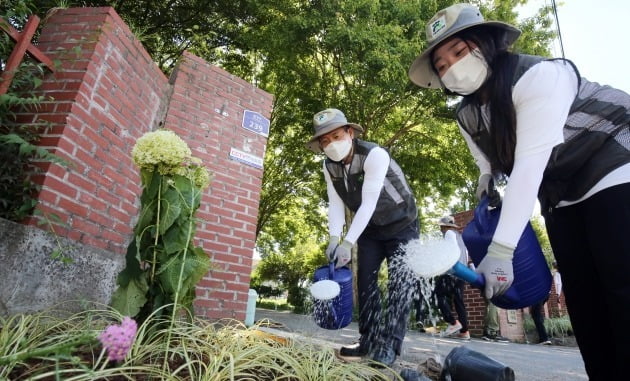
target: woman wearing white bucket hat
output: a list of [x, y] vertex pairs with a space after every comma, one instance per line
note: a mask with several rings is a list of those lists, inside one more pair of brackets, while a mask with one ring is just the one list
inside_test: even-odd
[[610, 87], [587, 81], [569, 60], [514, 54], [507, 50], [520, 34], [515, 27], [495, 21], [485, 21], [477, 8], [469, 4], [456, 4], [438, 12], [429, 22], [426, 29], [429, 46], [413, 63], [409, 71], [410, 80], [419, 86], [429, 88], [444, 88], [447, 93], [464, 96], [456, 111], [460, 129], [481, 172], [477, 195], [485, 193], [492, 175], [507, 175], [509, 179], [504, 194], [500, 219], [487, 254], [476, 269], [485, 276], [487, 298], [504, 293], [513, 281], [512, 257], [514, 249], [532, 212], [538, 194], [553, 252], [562, 271], [566, 301], [573, 327], [589, 377], [594, 381], [626, 378], [626, 362], [630, 357], [630, 331], [618, 328], [618, 319], [630, 316], [630, 242], [627, 238], [630, 226], [630, 95]]
[[[324, 152], [327, 157], [323, 162], [323, 170], [327, 188], [329, 206], [328, 215], [330, 240], [326, 253], [330, 261], [336, 261], [337, 267], [346, 265], [351, 259], [351, 250], [354, 244], [358, 245], [357, 281], [359, 308], [359, 326], [360, 340], [355, 346], [341, 347], [340, 356], [365, 356], [374, 351], [373, 360], [389, 367], [400, 353], [407, 326], [411, 295], [401, 283], [405, 280], [405, 264], [400, 246], [419, 236], [416, 204], [413, 194], [400, 167], [381, 146], [355, 138], [364, 131], [360, 125], [347, 122], [345, 115], [339, 109], [327, 109], [315, 114], [313, 120], [314, 134], [306, 147], [315, 152]], [[377, 283], [379, 268], [385, 259], [388, 264], [389, 289], [386, 316], [381, 317], [381, 298]], [[345, 222], [345, 207], [356, 213], [343, 239], [340, 239]]]

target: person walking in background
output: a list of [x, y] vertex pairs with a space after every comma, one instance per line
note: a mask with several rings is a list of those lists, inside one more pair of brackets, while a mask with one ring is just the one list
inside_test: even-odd
[[562, 308], [561, 303], [562, 284], [562, 280], [561, 275], [558, 269], [556, 260], [552, 263], [553, 269], [553, 280], [557, 297], [558, 304], [558, 308], [561, 309]]
[[[450, 336], [466, 340], [470, 340], [470, 334], [468, 331], [468, 320], [466, 308], [463, 297], [465, 282], [448, 274], [444, 274], [436, 277], [435, 293], [438, 305], [443, 318], [448, 324], [442, 336]], [[438, 223], [444, 239], [452, 241], [458, 246], [460, 253], [459, 262], [465, 265], [468, 263], [468, 254], [460, 233], [453, 217], [451, 216], [445, 216], [440, 219]], [[453, 304], [457, 313], [457, 320], [451, 310], [451, 303]]]
[[487, 341], [506, 343], [511, 341], [500, 334], [500, 329], [499, 314], [498, 309], [490, 300], [486, 299], [486, 308], [484, 318], [482, 339]]
[[529, 307], [529, 311], [535, 325], [539, 339], [539, 344], [546, 345], [552, 345], [552, 343], [548, 336], [544, 323], [544, 305], [547, 300], [545, 300], [535, 304]]
[[426, 317], [424, 306], [425, 305], [424, 296], [422, 288], [422, 281], [417, 279], [416, 284], [416, 291], [413, 297], [413, 303], [415, 315], [415, 328], [420, 332], [426, 332], [424, 325]]
[[436, 13], [427, 24], [427, 47], [410, 66], [409, 77], [418, 86], [445, 90], [446, 94], [463, 96], [455, 114], [459, 128], [480, 170], [478, 196], [486, 192], [493, 176], [508, 176], [500, 218], [487, 254], [476, 268], [486, 278], [485, 295], [489, 299], [508, 290], [514, 279], [512, 261], [514, 250], [531, 215], [538, 197], [553, 252], [562, 272], [563, 290], [574, 333], [590, 380], [627, 379], [626, 363], [630, 357], [630, 331], [618, 329], [618, 318], [630, 316], [630, 242], [627, 238], [630, 224], [630, 95], [617, 89], [585, 80], [571, 61], [512, 53], [508, 50], [520, 35], [520, 31], [511, 25], [496, 21], [485, 21], [478, 8], [470, 4], [455, 4]]
[[[511, 341], [507, 338], [502, 336], [500, 332], [500, 328], [499, 313], [498, 308], [488, 299], [484, 297], [486, 305], [483, 321], [483, 328], [482, 339], [486, 341], [501, 342], [506, 343]], [[469, 269], [475, 270], [475, 265], [471, 260], [468, 264]], [[482, 297], [484, 294], [482, 291]]]
[[[400, 246], [419, 237], [419, 228], [415, 198], [400, 167], [386, 150], [374, 143], [357, 139], [364, 130], [360, 125], [348, 122], [344, 114], [338, 109], [330, 108], [317, 113], [313, 119], [314, 135], [307, 144], [307, 148], [317, 153], [322, 152], [326, 155], [323, 166], [328, 198], [328, 224], [330, 239], [325, 255], [339, 267], [348, 264], [351, 259], [351, 250], [355, 243], [358, 247], [357, 266], [357, 281], [359, 308], [359, 342], [352, 346], [341, 347], [340, 356], [365, 356], [373, 352], [373, 361], [390, 367], [400, 353], [407, 327], [413, 286], [403, 282], [412, 282], [405, 274], [409, 272]], [[380, 291], [377, 284], [379, 268], [385, 259], [388, 267], [388, 291], [387, 310], [383, 317]], [[356, 214], [342, 239], [346, 207]]]

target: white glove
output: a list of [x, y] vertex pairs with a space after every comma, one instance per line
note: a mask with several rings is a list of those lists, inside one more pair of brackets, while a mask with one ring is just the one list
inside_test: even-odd
[[350, 262], [352, 256], [351, 252], [353, 244], [346, 240], [344, 240], [335, 250], [334, 256], [335, 254], [337, 261], [335, 268], [339, 268], [345, 265]]
[[337, 248], [339, 241], [339, 237], [337, 236], [330, 236], [329, 243], [327, 248], [325, 252], [326, 256], [330, 263], [336, 259], [335, 250]]
[[491, 174], [482, 174], [479, 178], [477, 187], [476, 192], [476, 196], [477, 200], [481, 200], [484, 194], [489, 194], [490, 191], [489, 186], [490, 182], [493, 178]]
[[513, 266], [512, 261], [514, 249], [499, 243], [492, 241], [488, 248], [488, 252], [477, 268], [476, 272], [482, 274], [485, 279], [485, 295], [487, 299], [491, 299], [492, 297], [501, 295], [507, 291], [512, 284], [514, 279]]

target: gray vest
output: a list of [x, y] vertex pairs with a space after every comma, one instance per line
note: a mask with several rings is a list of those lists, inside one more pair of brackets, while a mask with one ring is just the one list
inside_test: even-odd
[[[553, 207], [561, 200], [573, 201], [580, 198], [610, 171], [630, 162], [630, 95], [622, 91], [579, 78], [579, 72], [571, 61], [564, 60], [572, 66], [578, 75], [578, 93], [572, 104], [563, 132], [565, 141], [554, 148], [544, 173], [538, 196], [543, 210]], [[469, 98], [464, 98], [457, 109], [457, 119], [460, 124], [470, 135], [479, 148], [489, 157], [492, 152], [489, 148], [492, 143], [478, 106], [471, 103]], [[538, 56], [518, 55], [512, 87], [529, 68], [546, 59]]]
[[[395, 161], [390, 158], [389, 166], [375, 210], [366, 228], [367, 233], [371, 230], [386, 235], [397, 233], [418, 218], [415, 199], [401, 169]], [[364, 177], [364, 163], [370, 150], [378, 146], [373, 143], [354, 139], [354, 152], [352, 161], [347, 171], [344, 164], [326, 159], [325, 164], [335, 189], [344, 203], [351, 211], [356, 212], [361, 204], [361, 196]], [[347, 188], [345, 183], [347, 180]]]

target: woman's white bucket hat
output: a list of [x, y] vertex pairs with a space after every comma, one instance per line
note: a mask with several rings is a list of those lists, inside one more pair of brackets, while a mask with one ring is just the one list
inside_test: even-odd
[[509, 46], [520, 36], [521, 31], [509, 24], [497, 21], [485, 21], [481, 13], [478, 8], [470, 4], [464, 4], [460, 3], [451, 6], [437, 12], [427, 24], [426, 31], [426, 36], [428, 47], [415, 59], [410, 68], [408, 73], [412, 82], [421, 87], [437, 89], [444, 87], [439, 77], [432, 67], [431, 58], [431, 54], [434, 48], [446, 39], [463, 30], [481, 25], [494, 27], [504, 32], [505, 43]]

